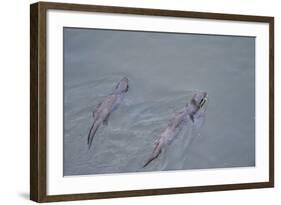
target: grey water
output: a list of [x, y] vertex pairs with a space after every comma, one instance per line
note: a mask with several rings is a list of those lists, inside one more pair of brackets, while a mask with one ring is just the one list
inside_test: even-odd
[[[64, 95], [63, 114], [64, 118], [63, 141], [63, 176], [99, 174], [156, 171], [245, 167], [255, 166], [255, 37], [166, 33], [69, 28], [64, 28]], [[196, 124], [188, 124], [158, 158], [143, 169], [143, 165], [152, 153], [157, 136], [164, 129], [175, 112], [180, 111], [191, 98], [195, 90], [202, 90], [208, 92], [208, 100], [205, 120]], [[111, 93], [113, 88], [123, 77], [127, 77], [129, 81], [129, 90], [121, 104], [111, 115], [107, 126], [101, 126], [96, 133], [91, 149], [88, 149], [87, 136], [93, 122], [92, 113], [97, 105], [106, 96]]]

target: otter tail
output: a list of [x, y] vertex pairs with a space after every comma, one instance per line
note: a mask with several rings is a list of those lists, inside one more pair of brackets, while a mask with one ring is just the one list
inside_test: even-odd
[[148, 160], [143, 166], [143, 168], [147, 166], [149, 164], [160, 155], [161, 151], [162, 151], [161, 148], [162, 147], [160, 143], [158, 142], [155, 147], [153, 151], [153, 154], [152, 155]]
[[91, 127], [88, 135], [88, 147], [90, 150], [92, 143], [93, 139], [99, 127], [99, 123], [95, 123], [97, 122], [95, 120]]

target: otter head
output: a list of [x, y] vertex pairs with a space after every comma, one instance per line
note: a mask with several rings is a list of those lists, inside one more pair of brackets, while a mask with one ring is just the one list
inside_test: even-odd
[[191, 103], [198, 107], [198, 108], [202, 108], [207, 101], [208, 96], [207, 93], [208, 92], [202, 91], [197, 91], [193, 96], [192, 101], [191, 99]]
[[120, 80], [120, 82], [116, 85], [115, 90], [115, 92], [120, 93], [127, 92], [129, 88], [128, 82], [128, 78], [124, 77], [124, 78]]

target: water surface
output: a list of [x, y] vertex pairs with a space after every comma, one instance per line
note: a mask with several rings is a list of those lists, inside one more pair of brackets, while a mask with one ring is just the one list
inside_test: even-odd
[[[255, 165], [255, 38], [249, 37], [159, 33], [68, 28], [64, 28], [64, 141], [63, 145], [64, 159], [64, 176], [77, 175], [169, 170], [246, 167]], [[192, 125], [186, 127], [164, 152], [146, 168], [141, 168], [152, 152], [157, 135], [163, 130], [174, 113], [183, 108], [185, 104], [189, 102], [195, 90], [203, 90], [208, 92], [209, 99], [206, 114], [206, 118], [202, 126], [195, 129]], [[126, 76], [129, 80], [129, 90], [122, 103], [110, 117], [108, 126], [101, 126], [97, 132], [90, 151], [87, 144], [87, 136], [91, 125], [93, 121], [92, 112], [98, 103], [107, 95], [111, 93], [112, 89], [120, 79]]]

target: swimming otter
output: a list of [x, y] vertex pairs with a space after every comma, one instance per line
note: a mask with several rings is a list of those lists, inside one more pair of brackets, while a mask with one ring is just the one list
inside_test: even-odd
[[118, 107], [124, 97], [125, 93], [127, 93], [129, 88], [128, 81], [128, 80], [125, 76], [116, 86], [111, 94], [106, 97], [105, 98], [102, 102], [98, 104], [93, 114], [94, 121], [90, 129], [88, 136], [88, 143], [89, 149], [90, 149], [94, 136], [102, 122], [105, 125], [107, 125], [110, 114]]
[[167, 126], [164, 131], [160, 134], [159, 138], [156, 140], [154, 149], [151, 156], [143, 166], [144, 167], [145, 167], [151, 162], [159, 156], [162, 151], [162, 148], [166, 145], [170, 144], [171, 142], [178, 134], [181, 131], [184, 124], [185, 123], [190, 121], [194, 122], [194, 121], [199, 113], [198, 111], [203, 107], [207, 100], [207, 93], [202, 91], [197, 91], [192, 98], [190, 102], [191, 103], [186, 104], [184, 108], [181, 112], [176, 113], [174, 117], [170, 120]]

